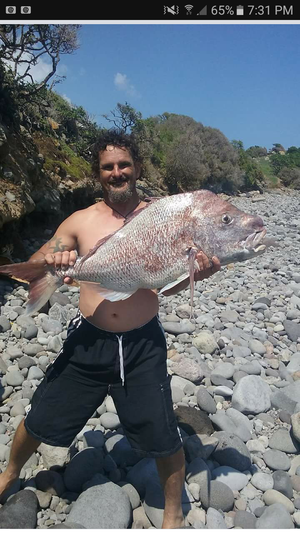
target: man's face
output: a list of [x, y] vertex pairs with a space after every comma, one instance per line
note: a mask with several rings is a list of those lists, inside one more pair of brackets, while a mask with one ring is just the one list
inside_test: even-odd
[[140, 166], [134, 162], [130, 153], [127, 149], [108, 145], [104, 151], [100, 152], [100, 181], [103, 191], [107, 193], [109, 201], [113, 203], [119, 203], [128, 201], [132, 196], [135, 189], [135, 185], [140, 173]]

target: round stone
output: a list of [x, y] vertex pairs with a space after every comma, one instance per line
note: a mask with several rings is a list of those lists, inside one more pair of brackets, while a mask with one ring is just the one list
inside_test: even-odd
[[279, 450], [287, 453], [296, 454], [299, 450], [299, 446], [298, 442], [293, 439], [289, 431], [285, 429], [281, 428], [275, 431], [269, 440], [269, 447], [272, 449]]
[[291, 475], [291, 481], [293, 489], [297, 492], [300, 493], [300, 476], [298, 475]]
[[263, 501], [264, 501], [266, 505], [271, 505], [276, 503], [280, 503], [285, 506], [285, 507], [291, 515], [295, 510], [294, 505], [286, 496], [276, 490], [272, 489], [270, 489], [265, 492], [263, 496]]
[[291, 478], [287, 472], [278, 470], [280, 471], [275, 471], [273, 474], [274, 486], [274, 490], [278, 491], [290, 499], [293, 498], [293, 488]]
[[255, 529], [256, 525], [257, 519], [252, 513], [246, 511], [240, 510], [238, 510], [234, 518], [234, 524], [236, 529], [236, 527], [240, 527], [243, 529]]
[[249, 375], [239, 380], [234, 389], [232, 400], [232, 407], [245, 414], [258, 414], [269, 410], [271, 406], [271, 390], [268, 384], [263, 381], [259, 376]]
[[118, 415], [114, 413], [110, 412], [106, 412], [100, 416], [99, 422], [105, 429], [109, 429], [112, 430], [117, 429], [120, 425], [120, 421]]
[[223, 483], [228, 486], [233, 490], [239, 491], [243, 489], [247, 485], [248, 481], [247, 476], [243, 473], [239, 471], [234, 468], [227, 466], [221, 466], [213, 470], [212, 475], [214, 479]]
[[244, 470], [248, 470], [251, 466], [251, 458], [250, 453], [247, 448], [243, 441], [237, 436], [231, 433], [224, 431], [214, 433], [214, 435], [218, 440], [219, 442], [212, 456], [220, 465], [224, 465], [229, 466], [243, 472]]
[[221, 482], [214, 480], [209, 484], [204, 484], [200, 489], [200, 500], [204, 509], [209, 509], [207, 508], [212, 507], [215, 509], [220, 509], [225, 512], [229, 511], [233, 508], [234, 500], [234, 496], [232, 490], [228, 486]]
[[289, 458], [285, 453], [278, 450], [268, 450], [264, 453], [263, 458], [267, 466], [273, 470], [281, 470], [288, 471], [291, 465], [291, 462]]
[[272, 489], [274, 485], [274, 480], [270, 474], [268, 474], [261, 472], [257, 472], [252, 476], [251, 481], [252, 485], [263, 492], [267, 490]]
[[293, 529], [294, 525], [290, 515], [288, 511], [285, 506], [280, 503], [276, 503], [266, 507], [262, 514], [258, 519], [256, 523], [256, 529]]
[[200, 386], [197, 393], [197, 403], [200, 408], [201, 409], [206, 412], [212, 414], [216, 413], [217, 407], [216, 409], [216, 404], [214, 400], [207, 390], [205, 386]]

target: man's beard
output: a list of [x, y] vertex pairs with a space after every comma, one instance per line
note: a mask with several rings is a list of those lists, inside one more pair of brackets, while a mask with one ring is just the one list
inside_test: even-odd
[[112, 203], [125, 203], [132, 198], [133, 194], [134, 186], [132, 183], [128, 183], [128, 186], [123, 190], [119, 190], [116, 188], [109, 188], [108, 193], [108, 198], [111, 204]]

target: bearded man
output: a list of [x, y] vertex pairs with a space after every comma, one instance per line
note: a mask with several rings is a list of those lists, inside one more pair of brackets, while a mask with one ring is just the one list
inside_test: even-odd
[[[155, 458], [165, 497], [165, 504], [162, 528], [170, 529], [183, 527], [184, 523], [181, 502], [185, 473], [185, 462], [181, 436], [176, 421], [171, 397], [170, 380], [166, 367], [167, 353], [165, 336], [158, 317], [159, 305], [156, 290], [141, 289], [125, 300], [113, 302], [104, 299], [91, 284], [86, 283], [81, 286], [78, 314], [69, 324], [67, 338], [57, 358], [47, 369], [43, 380], [33, 395], [30, 409], [26, 417], [18, 426], [11, 449], [9, 464], [0, 477], [0, 495], [4, 492], [19, 475], [21, 468], [42, 442], [55, 446], [70, 446], [74, 439], [108, 394], [112, 396], [125, 434], [131, 445], [141, 457], [151, 457]], [[134, 137], [113, 130], [101, 135], [95, 146], [94, 169], [103, 188], [103, 200], [73, 214], [62, 222], [52, 238], [31, 257], [31, 261], [44, 260], [51, 266], [67, 268], [75, 263], [77, 255], [83, 256], [101, 239], [121, 228], [128, 215], [146, 206], [146, 202], [140, 200], [136, 188], [136, 182], [141, 174], [142, 164]], [[195, 282], [208, 277], [221, 268], [217, 258], [213, 258], [213, 266], [204, 254], [199, 253], [196, 258], [201, 270], [195, 274]], [[165, 292], [166, 296], [174, 294], [188, 286], [188, 280]], [[71, 283], [72, 279], [66, 276], [65, 283]]]

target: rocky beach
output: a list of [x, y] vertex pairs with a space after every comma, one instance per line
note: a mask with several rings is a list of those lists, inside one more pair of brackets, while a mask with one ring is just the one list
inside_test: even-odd
[[[226, 267], [195, 287], [193, 316], [190, 320], [190, 290], [168, 298], [160, 295], [160, 319], [165, 330], [168, 349], [168, 369], [171, 376], [172, 396], [186, 455], [186, 480], [182, 498], [186, 525], [198, 529], [292, 529], [300, 526], [300, 200], [300, 191], [272, 190], [261, 194], [255, 192], [232, 197], [232, 203], [247, 212], [261, 215], [269, 233], [279, 244], [255, 259]], [[164, 502], [154, 459], [140, 458], [131, 448], [124, 434], [112, 400], [109, 395], [88, 421], [69, 448], [59, 448], [42, 444], [23, 467], [19, 478], [0, 500], [0, 529], [50, 529], [136, 529], [161, 528]], [[79, 287], [64, 285], [51, 296], [49, 309], [29, 317], [24, 315], [27, 296], [27, 285], [1, 278], [0, 283], [0, 470], [6, 467], [15, 430], [29, 409], [30, 401], [48, 366], [58, 354], [66, 337], [68, 323], [76, 315], [79, 298]], [[51, 229], [44, 231], [43, 240], [26, 239], [24, 244], [30, 255], [49, 239]]]

